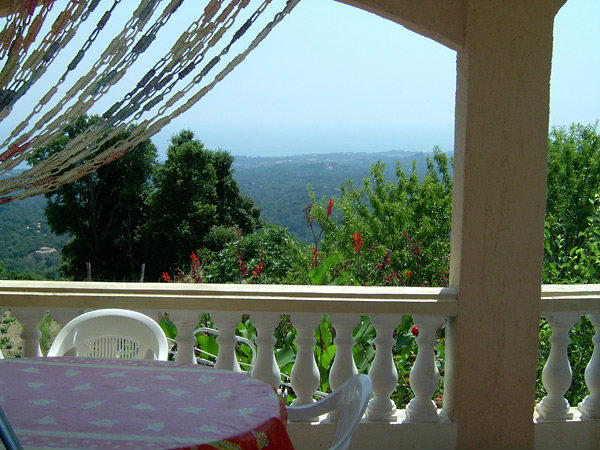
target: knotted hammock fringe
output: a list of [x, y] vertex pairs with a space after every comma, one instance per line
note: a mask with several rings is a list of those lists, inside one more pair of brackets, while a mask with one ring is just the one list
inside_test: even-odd
[[[23, 0], [12, 2], [11, 12], [0, 34], [0, 118], [3, 130], [17, 108], [27, 107], [26, 117], [6, 137], [0, 148], [0, 204], [49, 192], [66, 183], [72, 182], [119, 158], [155, 134], [194, 105], [245, 58], [297, 4], [300, 0], [188, 0], [199, 14], [195, 17], [177, 14], [185, 0], [140, 0], [128, 14], [125, 26], [119, 25], [115, 34], [108, 36], [117, 17], [124, 17], [120, 8], [137, 0]], [[87, 113], [110, 91], [109, 97], [116, 100], [89, 128], [68, 142], [66, 147], [25, 170], [19, 171], [39, 149], [49, 145], [64, 133], [66, 128]], [[141, 70], [139, 61], [154, 53], [168, 22], [183, 19], [189, 24], [167, 52], [150, 67], [146, 62]], [[29, 91], [39, 87], [35, 84], [43, 85], [36, 104], [24, 102]], [[80, 30], [93, 16], [98, 22], [85, 37]], [[278, 1], [284, 6], [269, 22], [265, 17]], [[243, 41], [247, 41], [236, 56], [228, 59], [228, 52]], [[261, 20], [267, 24], [250, 40], [249, 33]], [[64, 48], [72, 49], [66, 63], [59, 61]], [[101, 42], [108, 44], [102, 53], [89, 48]], [[208, 82], [208, 76], [215, 71], [216, 75]]]

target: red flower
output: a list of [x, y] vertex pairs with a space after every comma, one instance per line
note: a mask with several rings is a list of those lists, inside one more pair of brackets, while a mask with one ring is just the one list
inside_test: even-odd
[[261, 260], [260, 262], [252, 272], [253, 275], [255, 276], [259, 276], [262, 274], [264, 267], [264, 261]]
[[202, 269], [199, 257], [196, 256], [194, 252], [192, 252], [190, 256], [191, 260], [191, 274], [197, 283], [198, 282], [202, 282]]
[[416, 338], [419, 334], [419, 330], [417, 326], [415, 325], [414, 324], [411, 330], [411, 332]]
[[162, 277], [163, 281], [168, 282], [172, 281], [170, 276], [167, 272], [163, 272]]
[[192, 266], [197, 268], [200, 267], [199, 257], [196, 256], [194, 252], [192, 252], [190, 258], [191, 258]]
[[360, 253], [364, 243], [363, 242], [363, 235], [359, 233], [353, 233], [354, 247], [356, 253]]
[[333, 210], [334, 203], [333, 199], [330, 199], [327, 206], [327, 216], [328, 218], [331, 214]]
[[412, 271], [411, 270], [407, 270], [406, 272], [406, 276], [407, 280], [412, 274]]

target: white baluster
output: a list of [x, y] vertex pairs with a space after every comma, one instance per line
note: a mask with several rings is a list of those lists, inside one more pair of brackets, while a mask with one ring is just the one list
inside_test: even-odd
[[371, 317], [371, 321], [376, 330], [376, 337], [374, 341], [376, 348], [375, 358], [369, 372], [372, 383], [372, 387], [373, 397], [370, 401], [366, 413], [369, 421], [389, 421], [395, 418], [396, 407], [394, 402], [390, 398], [397, 385], [398, 379], [398, 374], [393, 355], [393, 347], [394, 343], [393, 334], [396, 327], [402, 319], [402, 316], [377, 314]]
[[14, 308], [12, 312], [14, 317], [21, 323], [22, 327], [21, 337], [23, 341], [22, 348], [22, 357], [31, 357], [42, 356], [39, 342], [41, 335], [39, 328], [40, 323], [46, 313], [46, 309], [36, 308]]
[[431, 316], [413, 315], [413, 321], [419, 330], [419, 334], [416, 339], [418, 346], [418, 351], [416, 359], [410, 374], [410, 384], [415, 396], [408, 405], [406, 411], [406, 422], [439, 422], [436, 405], [431, 399], [439, 384], [439, 373], [435, 363], [435, 357], [434, 348], [437, 342], [435, 335], [437, 331], [444, 322], [445, 318], [437, 316]]
[[218, 369], [229, 370], [236, 372], [242, 372], [237, 360], [235, 350], [236, 343], [235, 336], [235, 331], [241, 320], [241, 314], [230, 312], [215, 312], [211, 314], [211, 319], [217, 327], [219, 331], [217, 342], [219, 346], [219, 351], [216, 362], [214, 367]]
[[552, 334], [550, 338], [551, 347], [549, 356], [542, 373], [542, 382], [548, 394], [543, 399], [536, 408], [539, 415], [538, 421], [560, 421], [572, 418], [572, 413], [568, 413], [570, 405], [564, 397], [572, 382], [572, 372], [568, 356], [567, 349], [570, 342], [569, 331], [580, 319], [580, 313], [556, 313], [546, 317], [552, 329]]
[[335, 330], [336, 336], [334, 340], [336, 347], [336, 352], [330, 372], [329, 377], [329, 383], [332, 390], [336, 389], [344, 383], [349, 378], [358, 373], [353, 354], [353, 347], [354, 343], [353, 332], [360, 320], [360, 316], [344, 314], [331, 314], [330, 321]]
[[177, 348], [177, 352], [175, 356], [175, 361], [182, 363], [194, 363], [195, 361], [194, 347], [196, 342], [194, 331], [199, 322], [199, 318], [198, 313], [189, 311], [174, 311], [170, 313], [170, 320], [174, 323], [177, 328], [177, 334], [176, 338]]
[[587, 315], [595, 329], [595, 333], [593, 338], [594, 346], [594, 350], [585, 372], [585, 381], [590, 393], [579, 406], [578, 408], [584, 416], [584, 418], [595, 419], [600, 419], [600, 312]]
[[[353, 332], [360, 320], [360, 316], [344, 314], [331, 314], [330, 321], [335, 330], [336, 336], [334, 340], [336, 347], [336, 352], [330, 372], [329, 377], [329, 385], [333, 391], [343, 384], [349, 378], [358, 373], [353, 354], [353, 349], [354, 343]], [[340, 414], [336, 411], [333, 411], [328, 414], [329, 420], [334, 422], [338, 420]]]
[[257, 331], [256, 346], [257, 344], [257, 354], [251, 374], [254, 377], [271, 385], [277, 389], [281, 383], [281, 374], [274, 353], [274, 347], [276, 340], [274, 337], [274, 330], [280, 321], [281, 315], [274, 313], [259, 313], [251, 317], [252, 322]]
[[314, 402], [313, 397], [319, 386], [320, 380], [320, 374], [314, 356], [314, 346], [316, 341], [314, 337], [314, 332], [316, 327], [320, 320], [320, 315], [308, 313], [293, 314], [292, 319], [294, 326], [297, 331], [297, 336], [295, 341], [297, 348], [296, 360], [291, 372], [291, 385], [297, 397], [292, 403], [293, 406], [300, 406]]

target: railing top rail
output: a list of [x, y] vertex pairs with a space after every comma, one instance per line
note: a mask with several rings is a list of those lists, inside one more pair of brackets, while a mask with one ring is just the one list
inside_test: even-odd
[[600, 312], [600, 284], [571, 284], [569, 285], [542, 285], [541, 306], [542, 315], [554, 312], [576, 312], [587, 313]]
[[[0, 280], [0, 307], [75, 308], [86, 309], [116, 307], [135, 309], [180, 310], [192, 310], [207, 311], [216, 310], [215, 303], [219, 305], [218, 309], [245, 312], [272, 312], [293, 313], [304, 312], [366, 314], [428, 314], [456, 316], [458, 308], [458, 295], [455, 288], [325, 286], [204, 284], [164, 283], [69, 282], [6, 280]], [[600, 284], [541, 285], [541, 314], [566, 311], [587, 313], [600, 312]]]
[[245, 312], [317, 313], [384, 314], [431, 314], [447, 316], [455, 316], [457, 311], [457, 290], [450, 288], [389, 287], [323, 286], [207, 284], [159, 283], [64, 282], [30, 281], [17, 281], [5, 280], [0, 282], [0, 307], [72, 308], [101, 308], [116, 307], [132, 309], [153, 309], [169, 311], [184, 310], [197, 310], [201, 311], [226, 310]]

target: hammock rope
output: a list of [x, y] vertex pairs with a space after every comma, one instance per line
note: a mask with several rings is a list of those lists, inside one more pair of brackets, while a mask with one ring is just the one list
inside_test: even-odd
[[[242, 62], [294, 8], [300, 0], [261, 0], [253, 11], [247, 11], [252, 0], [208, 0], [203, 9], [198, 4], [199, 13], [177, 38], [167, 53], [141, 71], [136, 63], [158, 39], [161, 31], [177, 13], [184, 0], [171, 0], [161, 9], [163, 0], [141, 0], [120, 32], [112, 40], [105, 37], [109, 22], [117, 13], [122, 0], [110, 0], [110, 4], [75, 55], [62, 71], [55, 70], [56, 81], [41, 97], [24, 119], [12, 131], [0, 148], [0, 204], [53, 191], [63, 184], [72, 182], [119, 158], [158, 132], [174, 119], [187, 111]], [[7, 74], [7, 84], [0, 78], [0, 121], [10, 116], [10, 112], [40, 78], [72, 38], [79, 26], [87, 20], [101, 1], [70, 0], [55, 20], [36, 50], [29, 57], [24, 54], [36, 39], [21, 36], [37, 36], [52, 7], [58, 0], [25, 0], [18, 9], [14, 1], [5, 27], [0, 33], [0, 63], [6, 61], [0, 75]], [[40, 149], [48, 145], [65, 133], [65, 129], [87, 113], [109, 92], [114, 96], [121, 97], [99, 115], [99, 120], [67, 143], [66, 147], [23, 171], [13, 175], [14, 168], [19, 168]], [[92, 46], [100, 41], [109, 43], [90, 69], [78, 78], [74, 75], [89, 58]], [[277, 1], [286, 3], [270, 20], [261, 18]], [[249, 42], [241, 52], [227, 60], [229, 51], [245, 38]], [[247, 36], [260, 20], [267, 23], [253, 38]], [[14, 47], [19, 49], [18, 58], [23, 64], [14, 63]], [[138, 77], [125, 77], [133, 66]], [[111, 89], [119, 87], [125, 94], [112, 93]], [[209, 82], [208, 76], [214, 71], [218, 71]], [[62, 98], [53, 100], [63, 90]]]
[[[52, 63], [59, 52], [60, 48], [68, 44], [75, 34], [79, 26], [84, 23], [89, 15], [95, 8], [99, 0], [93, 0], [86, 11], [87, 1], [71, 0], [66, 7], [59, 15], [38, 47], [21, 66], [21, 71], [14, 76], [15, 80], [10, 89], [3, 91], [3, 97], [0, 101], [0, 121], [7, 117], [10, 112], [10, 107], [21, 97], [26, 94], [29, 89], [45, 72], [47, 67]], [[5, 66], [3, 72], [8, 71], [2, 79], [2, 88], [10, 81], [10, 71], [17, 68], [12, 63], [9, 55], [9, 61]], [[30, 80], [23, 79], [29, 71]]]
[[[160, 1], [152, 0], [143, 0], [123, 29], [112, 41], [103, 53], [86, 74], [79, 79], [66, 93], [64, 97], [36, 123], [30, 131], [19, 136], [27, 126], [30, 119], [48, 103], [58, 90], [63, 78], [43, 96], [38, 106], [21, 124], [14, 129], [10, 137], [1, 146], [11, 148], [11, 142], [28, 143], [28, 147], [39, 148], [47, 145], [59, 137], [63, 129], [74, 122], [83, 114], [87, 112], [118, 79], [114, 75], [110, 77], [108, 73], [112, 67], [119, 65], [126, 56], [128, 49], [151, 17], [148, 13], [148, 6], [157, 6]], [[23, 161], [27, 154], [20, 158], [14, 158], [12, 164], [6, 164], [5, 170], [9, 170]], [[112, 81], [111, 85], [104, 82], [103, 90], [94, 90], [94, 85], [101, 82], [103, 78]], [[65, 105], [79, 94], [76, 103], [65, 109]], [[123, 76], [128, 66], [120, 64], [121, 76]], [[27, 141], [34, 133], [38, 134], [33, 140]], [[19, 152], [22, 144], [14, 148]], [[104, 67], [103, 71], [98, 73], [100, 67]], [[0, 162], [4, 155], [0, 154]], [[2, 172], [2, 166], [0, 166], [0, 175]]]

